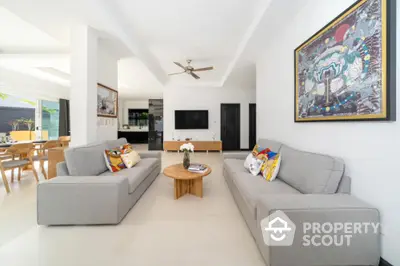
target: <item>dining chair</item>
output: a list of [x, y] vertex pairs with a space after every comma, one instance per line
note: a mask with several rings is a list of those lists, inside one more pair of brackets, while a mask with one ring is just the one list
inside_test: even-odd
[[14, 144], [9, 148], [5, 151], [3, 155], [10, 157], [6, 160], [0, 160], [0, 170], [5, 188], [7, 193], [10, 193], [10, 189], [9, 185], [5, 171], [12, 170], [11, 181], [12, 183], [14, 180], [14, 169], [18, 169], [18, 181], [21, 180], [21, 174], [22, 168], [30, 165], [32, 168], [32, 170], [37, 183], [39, 181], [38, 176], [33, 163], [32, 156], [34, 151], [34, 147], [33, 143], [23, 143], [19, 144]]
[[60, 136], [58, 140], [62, 148], [63, 147], [69, 147], [69, 144], [71, 140], [71, 137], [69, 136]]
[[37, 150], [37, 155], [33, 156], [32, 155], [32, 160], [34, 161], [38, 161], [40, 162], [40, 166], [43, 176], [44, 174], [45, 179], [48, 179], [48, 176], [45, 170], [44, 163], [46, 161], [48, 161], [48, 150], [52, 148], [55, 148], [60, 146], [60, 142], [57, 140], [51, 140], [46, 142], [38, 149]]

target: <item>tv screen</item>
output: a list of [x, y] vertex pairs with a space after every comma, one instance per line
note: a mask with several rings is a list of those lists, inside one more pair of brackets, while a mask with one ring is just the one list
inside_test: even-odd
[[204, 110], [197, 111], [193, 110], [186, 111], [182, 110], [176, 110], [175, 113], [175, 129], [208, 129], [208, 111]]

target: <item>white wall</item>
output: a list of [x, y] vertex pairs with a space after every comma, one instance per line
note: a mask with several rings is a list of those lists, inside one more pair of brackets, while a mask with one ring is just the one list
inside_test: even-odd
[[[382, 237], [382, 257], [394, 265], [400, 265], [400, 255], [398, 251], [398, 243], [400, 236], [400, 198], [399, 194], [400, 182], [399, 174], [400, 122], [380, 122], [294, 123], [294, 84], [293, 53], [294, 49], [352, 4], [354, 0], [310, 0], [298, 14], [290, 20], [283, 21], [257, 62], [257, 103], [258, 123], [258, 136], [278, 140], [299, 149], [330, 154], [341, 157], [346, 161], [346, 173], [352, 177], [352, 194], [368, 202], [380, 210], [383, 228]], [[400, 52], [400, 26], [398, 22], [397, 48]], [[397, 93], [397, 103], [400, 104], [400, 93]], [[398, 77], [400, 74], [400, 64], [397, 65]]]
[[[221, 88], [215, 87], [178, 87], [174, 86], [166, 87], [164, 91], [164, 140], [172, 140], [173, 137], [177, 138], [178, 136], [182, 139], [187, 138], [192, 138], [195, 140], [211, 140], [214, 132], [217, 140], [221, 140], [220, 127], [220, 113], [221, 103], [241, 103], [241, 148], [245, 149], [249, 148], [249, 103], [255, 103], [255, 85], [254, 66], [243, 69], [235, 70], [231, 78], [227, 81], [225, 86]], [[209, 110], [209, 130], [175, 130], [174, 110]]]
[[[118, 90], [118, 59], [111, 55], [108, 50], [103, 47], [100, 42], [98, 49], [98, 54], [97, 63], [98, 66], [97, 71], [97, 78], [98, 82], [115, 90]], [[118, 118], [102, 118], [98, 117], [97, 126], [97, 141], [117, 139], [118, 133]]]

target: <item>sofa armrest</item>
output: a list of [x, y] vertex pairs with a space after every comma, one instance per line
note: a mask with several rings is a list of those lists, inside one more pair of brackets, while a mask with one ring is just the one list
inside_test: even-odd
[[121, 176], [65, 176], [63, 177], [57, 177], [38, 184], [37, 189], [37, 223], [40, 225], [61, 225], [84, 224], [116, 224], [123, 218], [125, 206], [123, 206], [126, 198], [129, 194], [129, 185], [127, 177]]
[[143, 158], [156, 158], [161, 160], [162, 153], [157, 151], [149, 151], [145, 152], [139, 152], [140, 157]]
[[[378, 265], [380, 257], [380, 216], [377, 209], [350, 195], [309, 195], [298, 194], [294, 195], [266, 195], [259, 198], [257, 204], [257, 224], [261, 237], [259, 243], [262, 252], [270, 258], [269, 265]], [[277, 216], [287, 216], [282, 218], [291, 225], [294, 233], [292, 246], [280, 247], [266, 244], [270, 238], [271, 231], [266, 231], [265, 227], [270, 227], [270, 222]]]
[[240, 152], [238, 153], [224, 153], [223, 155], [225, 160], [226, 159], [236, 159], [245, 160], [249, 154], [249, 152]]
[[67, 167], [66, 162], [59, 162], [61, 163], [57, 163], [56, 168], [57, 176], [68, 176], [70, 175]]

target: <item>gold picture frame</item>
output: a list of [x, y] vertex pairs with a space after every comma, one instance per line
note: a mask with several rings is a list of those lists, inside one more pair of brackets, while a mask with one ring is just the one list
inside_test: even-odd
[[102, 84], [98, 83], [97, 86], [97, 117], [117, 118], [118, 116], [118, 91], [111, 88]]
[[351, 6], [313, 36], [294, 50], [295, 64], [295, 122], [384, 120], [396, 121], [395, 89], [396, 85], [396, 59], [391, 56], [396, 54], [396, 15], [395, 0], [360, 0]]

